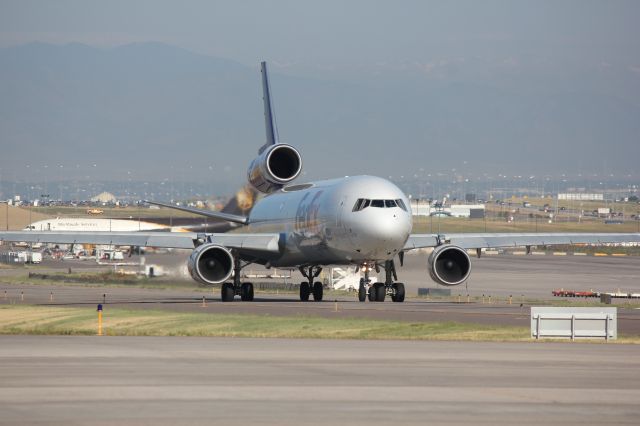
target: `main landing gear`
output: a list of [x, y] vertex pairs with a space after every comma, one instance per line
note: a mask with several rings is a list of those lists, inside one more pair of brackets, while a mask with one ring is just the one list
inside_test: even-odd
[[[397, 279], [394, 261], [389, 260], [384, 262], [385, 278], [385, 282], [371, 284], [369, 277], [370, 268], [367, 264], [363, 265], [364, 277], [360, 279], [360, 283], [358, 291], [358, 301], [363, 302], [368, 298], [370, 302], [384, 302], [386, 295], [390, 296], [393, 302], [403, 302], [405, 298], [405, 288], [403, 283], [393, 281]], [[376, 270], [379, 271], [379, 265], [376, 265]]]
[[314, 301], [322, 301], [323, 297], [323, 287], [322, 282], [316, 281], [314, 284], [313, 280], [318, 277], [322, 270], [322, 267], [318, 266], [307, 266], [309, 267], [300, 266], [299, 271], [308, 281], [301, 282], [300, 287], [300, 301], [308, 301], [310, 294], [312, 294]]
[[233, 281], [232, 283], [226, 282], [222, 284], [221, 291], [221, 300], [224, 302], [228, 302], [233, 301], [235, 296], [239, 295], [242, 301], [253, 301], [254, 297], [254, 288], [252, 283], [248, 282], [241, 283], [240, 279], [241, 277], [241, 269], [250, 264], [249, 262], [241, 266], [241, 261], [236, 254], [234, 256], [234, 268]]

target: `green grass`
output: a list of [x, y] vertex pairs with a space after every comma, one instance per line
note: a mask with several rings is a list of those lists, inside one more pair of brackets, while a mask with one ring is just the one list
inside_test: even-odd
[[[362, 319], [337, 319], [302, 316], [289, 317], [202, 313], [178, 313], [162, 311], [117, 309], [106, 306], [103, 316], [104, 321], [103, 330], [106, 335], [121, 336], [200, 336], [223, 337], [294, 338], [436, 340], [520, 341], [528, 341], [528, 328], [446, 322], [416, 323]], [[75, 335], [93, 335], [97, 333], [97, 314], [92, 308], [45, 307], [13, 305], [0, 306], [0, 334]]]
[[[400, 340], [508, 341], [531, 341], [528, 328], [451, 322], [439, 322], [417, 323], [363, 319], [323, 318], [306, 316], [290, 317], [204, 313], [176, 313], [161, 311], [111, 308], [107, 305], [103, 314], [103, 334], [111, 336], [189, 336], [212, 337], [280, 338], [349, 339]], [[0, 334], [71, 335], [97, 335], [97, 314], [92, 308], [80, 308], [16, 305], [0, 305]], [[640, 344], [640, 337], [623, 337], [615, 342]]]

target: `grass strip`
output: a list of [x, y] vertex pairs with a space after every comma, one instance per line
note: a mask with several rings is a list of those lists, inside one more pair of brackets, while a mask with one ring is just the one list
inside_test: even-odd
[[[498, 341], [503, 342], [531, 341], [528, 328], [521, 327], [449, 322], [407, 322], [374, 320], [359, 318], [325, 318], [308, 316], [288, 317], [209, 313], [181, 313], [161, 311], [112, 308], [107, 306], [103, 314], [103, 334], [111, 336], [185, 336], [218, 337], [283, 338], [402, 340]], [[95, 335], [97, 331], [97, 314], [92, 308], [78, 308], [20, 305], [0, 305], [0, 334], [71, 335]], [[625, 343], [640, 344], [640, 336], [620, 336], [614, 343]]]
[[[444, 322], [414, 323], [395, 321], [386, 321], [357, 318], [325, 318], [305, 316], [293, 317], [206, 313], [180, 313], [161, 311], [112, 308], [107, 307], [103, 313], [103, 334], [117, 336], [200, 336], [223, 337], [290, 338], [369, 339], [499, 341], [528, 341], [529, 329], [520, 327]], [[80, 308], [16, 305], [0, 305], [0, 334], [75, 335], [95, 335], [97, 331], [97, 314], [93, 308]]]

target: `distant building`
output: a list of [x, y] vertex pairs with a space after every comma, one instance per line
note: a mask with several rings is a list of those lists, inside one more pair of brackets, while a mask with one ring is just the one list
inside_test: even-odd
[[484, 218], [485, 206], [482, 204], [467, 204], [463, 205], [451, 205], [450, 208], [444, 208], [450, 212], [451, 216], [456, 217]]
[[116, 201], [116, 197], [112, 194], [108, 192], [103, 192], [96, 196], [91, 198], [92, 203], [93, 202], [108, 203], [115, 203]]
[[410, 202], [412, 214], [416, 216], [429, 216], [431, 209], [430, 204], [428, 200], [412, 199]]
[[559, 193], [557, 198], [560, 200], [584, 201], [604, 201], [604, 194], [600, 193]]
[[[119, 219], [91, 218], [50, 218], [31, 223], [23, 230], [44, 231], [72, 231], [85, 232], [89, 231], [96, 232], [126, 232], [139, 231], [162, 230], [171, 230], [168, 226], [151, 222], [135, 220]], [[180, 227], [174, 229], [180, 231]]]
[[415, 200], [411, 200], [411, 208], [413, 216], [429, 216], [435, 214], [442, 214], [447, 216], [458, 217], [484, 218], [485, 212], [485, 204], [465, 204], [445, 206], [446, 207], [438, 206], [431, 206], [427, 200]]

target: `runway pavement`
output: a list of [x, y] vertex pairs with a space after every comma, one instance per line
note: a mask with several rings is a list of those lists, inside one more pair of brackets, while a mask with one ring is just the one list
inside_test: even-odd
[[[545, 299], [551, 298], [551, 290], [562, 288], [579, 291], [590, 290], [605, 292], [618, 291], [640, 293], [640, 256], [616, 257], [570, 256], [528, 256], [498, 255], [472, 259], [472, 271], [469, 280], [464, 284], [450, 288], [453, 294], [469, 294], [473, 296], [489, 295], [503, 297], [523, 295], [528, 298]], [[410, 252], [405, 257], [405, 265], [398, 268], [399, 281], [404, 282], [409, 295], [416, 295], [419, 287], [443, 288], [430, 280], [427, 268], [427, 257], [424, 253]], [[193, 282], [186, 272], [187, 251], [177, 251], [172, 254], [150, 255], [143, 256], [146, 264], [159, 264], [174, 275], [169, 278]], [[71, 267], [73, 271], [89, 270], [94, 272], [99, 268], [109, 270], [110, 266], [100, 266], [92, 261], [47, 261], [37, 270], [42, 271], [66, 270]], [[274, 272], [257, 265], [251, 265], [244, 270], [261, 274]], [[303, 279], [298, 271], [294, 270], [288, 282], [298, 283]], [[0, 277], [15, 274], [13, 270], [0, 270]], [[131, 263], [137, 263], [141, 260], [137, 255], [125, 260]], [[385, 275], [381, 274], [377, 277], [382, 281]], [[21, 273], [26, 275], [29, 270], [23, 269]]]
[[[627, 292], [640, 292], [640, 256], [620, 257], [566, 256], [528, 256], [498, 255], [496, 256], [484, 256], [480, 259], [472, 258], [472, 273], [466, 284], [451, 288], [453, 294], [461, 293], [479, 296], [483, 294], [504, 297], [523, 294], [528, 298], [545, 299], [551, 298], [552, 290], [562, 288], [580, 291], [591, 290], [606, 292], [620, 290]], [[400, 279], [406, 282], [409, 289], [417, 292], [417, 287], [436, 287], [429, 281], [426, 269], [426, 256], [419, 254], [406, 255], [405, 267], [399, 269]]]
[[[472, 297], [487, 294], [484, 305], [479, 298], [473, 303], [466, 304], [466, 289], [461, 286], [453, 288], [454, 298], [440, 301], [411, 298], [399, 305], [388, 300], [383, 303], [357, 302], [355, 295], [328, 296], [323, 303], [301, 303], [295, 293], [281, 295], [257, 293], [255, 302], [221, 303], [218, 290], [198, 291], [195, 283], [188, 282], [183, 289], [168, 290], [136, 288], [26, 285], [4, 284], [0, 275], [0, 303], [22, 303], [20, 293], [24, 293], [24, 303], [66, 306], [93, 306], [106, 300], [106, 310], [110, 306], [174, 310], [179, 311], [289, 316], [312, 315], [332, 318], [357, 317], [385, 320], [416, 321], [452, 321], [511, 325], [529, 327], [529, 303], [519, 306], [524, 294], [525, 300], [539, 295], [541, 299], [551, 299], [551, 290], [555, 288], [615, 290], [619, 287], [623, 290], [640, 292], [640, 258], [569, 258], [500, 256], [475, 260], [473, 273], [468, 292]], [[622, 334], [640, 336], [640, 311], [637, 305], [622, 305], [618, 313], [618, 331]], [[420, 278], [425, 271], [419, 256], [407, 256], [407, 266], [400, 272], [407, 275], [409, 294], [416, 294], [418, 286], [436, 286]], [[152, 261], [179, 264], [180, 258], [161, 256]], [[60, 262], [60, 265], [71, 265], [76, 269], [85, 263]], [[202, 296], [206, 296], [207, 308], [202, 308]], [[512, 305], [507, 304], [508, 294], [513, 294]], [[456, 294], [463, 294], [458, 304]], [[496, 303], [496, 294], [501, 297]], [[334, 300], [338, 301], [337, 312]], [[3, 298], [7, 290], [7, 300]], [[51, 302], [51, 292], [55, 298]]]
[[593, 344], [354, 341], [263, 339], [30, 336], [0, 336], [0, 424], [253, 424], [511, 424], [636, 424], [640, 414], [640, 348], [631, 345]]
[[[403, 303], [386, 302], [382, 303], [358, 302], [355, 295], [340, 296], [321, 302], [300, 302], [295, 294], [278, 295], [272, 294], [257, 294], [254, 302], [241, 302], [238, 297], [234, 302], [220, 302], [219, 292], [202, 294], [189, 290], [170, 290], [137, 288], [23, 285], [5, 285], [0, 283], [0, 304], [32, 304], [46, 306], [92, 307], [103, 302], [106, 316], [110, 307], [141, 309], [155, 309], [185, 312], [242, 314], [285, 316], [317, 316], [329, 318], [363, 318], [417, 322], [448, 321], [530, 327], [530, 304], [521, 306], [517, 300], [510, 306], [504, 298], [497, 304], [493, 298], [491, 304], [478, 302], [463, 303], [417, 299], [408, 299]], [[637, 305], [623, 306], [618, 310], [618, 330], [620, 334], [640, 336], [640, 310]], [[206, 297], [206, 307], [202, 306], [202, 296]], [[7, 298], [3, 298], [6, 290]]]

